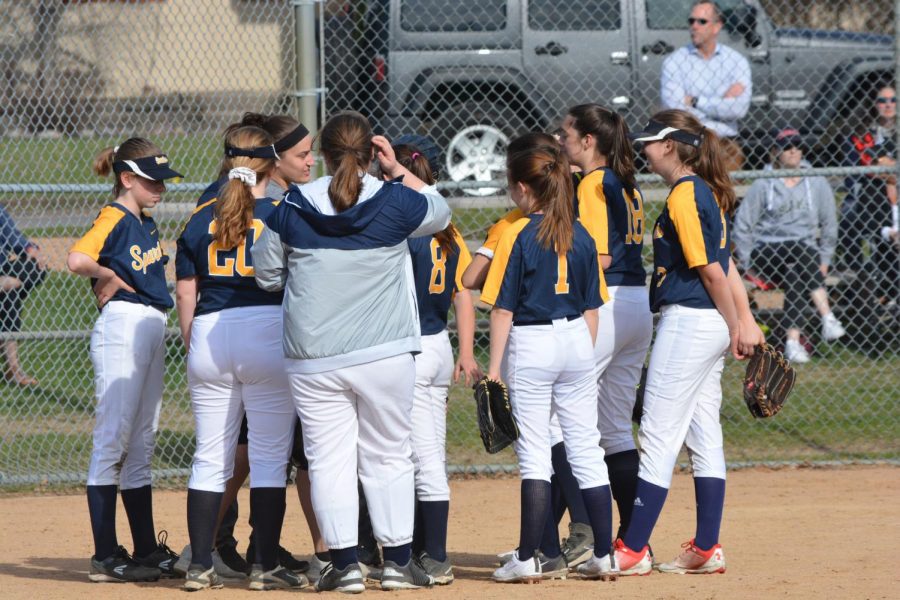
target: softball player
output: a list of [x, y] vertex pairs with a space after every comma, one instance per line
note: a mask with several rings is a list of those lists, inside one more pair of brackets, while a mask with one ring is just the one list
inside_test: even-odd
[[[568, 163], [559, 148], [540, 146], [508, 155], [507, 168], [511, 197], [526, 216], [509, 226], [501, 238], [493, 258], [480, 299], [492, 306], [489, 378], [500, 379], [501, 372], [508, 383], [514, 416], [521, 432], [515, 446], [522, 476], [520, 541], [516, 555], [494, 572], [493, 579], [500, 582], [536, 581], [542, 578], [544, 561], [538, 551], [548, 523], [550, 507], [551, 445], [549, 422], [552, 412], [558, 416], [569, 460], [581, 488], [595, 540], [610, 539], [612, 510], [607, 473], [596, 425], [597, 391], [593, 345], [597, 330], [597, 309], [602, 304], [596, 246], [587, 231], [575, 221], [572, 201], [574, 191]], [[596, 544], [594, 556], [578, 570], [590, 578], [614, 578], [615, 574], [607, 544]]]
[[596, 241], [609, 298], [600, 309], [599, 326], [595, 351], [598, 373], [598, 423], [612, 490], [619, 511], [620, 523], [617, 538], [627, 529], [637, 481], [639, 458], [633, 436], [631, 419], [637, 386], [652, 336], [652, 322], [642, 258], [644, 227], [643, 198], [635, 182], [633, 151], [624, 120], [619, 114], [595, 104], [577, 105], [569, 110], [562, 125], [561, 143], [570, 161], [581, 169], [583, 175], [577, 187], [577, 213], [581, 222]]
[[[330, 118], [321, 131], [321, 148], [330, 176], [301, 187], [292, 187], [252, 250], [258, 283], [267, 290], [285, 289], [283, 346], [292, 392], [303, 424], [305, 453], [309, 461], [313, 504], [321, 532], [330, 549], [332, 562], [316, 583], [316, 590], [362, 591], [364, 586], [357, 562], [358, 505], [357, 474], [364, 488], [376, 539], [383, 545], [382, 589], [401, 589], [433, 585], [433, 581], [411, 558], [414, 498], [414, 469], [409, 441], [415, 377], [413, 353], [421, 350], [415, 293], [407, 237], [432, 235], [448, 226], [451, 212], [441, 196], [397, 162], [387, 139], [372, 135], [367, 118], [356, 112], [342, 112]], [[367, 174], [374, 150], [384, 172], [395, 179], [387, 184]]]
[[[312, 139], [307, 128], [293, 117], [286, 115], [270, 115], [246, 112], [239, 122], [226, 127], [225, 137], [240, 127], [255, 126], [268, 132], [274, 140], [273, 144], [277, 157], [263, 196], [280, 200], [291, 183], [303, 184], [309, 181], [315, 158], [311, 150]], [[246, 553], [247, 561], [237, 552], [237, 541], [233, 535], [238, 516], [237, 494], [249, 473], [249, 462], [247, 450], [247, 424], [245, 416], [241, 424], [234, 464], [234, 475], [227, 483], [218, 520], [213, 561], [217, 573], [228, 579], [244, 579], [255, 556], [254, 537], [252, 533]], [[297, 418], [295, 424], [295, 447], [292, 453], [292, 460], [298, 467], [295, 479], [298, 495], [314, 543], [316, 554], [312, 564], [295, 559], [290, 551], [279, 545], [278, 560], [281, 565], [299, 573], [308, 571], [312, 579], [327, 564], [327, 551], [316, 524], [310, 501], [308, 473], [302, 451], [302, 435]], [[210, 184], [197, 201], [199, 206], [217, 198], [221, 189], [228, 181], [231, 158], [225, 157], [220, 168], [218, 180]], [[190, 544], [182, 552], [178, 567], [185, 573], [191, 561]]]
[[[91, 229], [70, 249], [66, 266], [74, 273], [90, 278], [100, 313], [92, 332], [90, 353], [94, 369], [97, 402], [91, 459], [87, 479], [87, 495], [95, 548], [88, 579], [95, 582], [150, 581], [173, 574], [178, 556], [166, 546], [163, 532], [156, 541], [153, 517], [150, 464], [153, 452], [163, 388], [166, 312], [174, 305], [167, 289], [164, 267], [168, 259], [160, 244], [157, 226], [146, 210], [158, 205], [165, 190], [164, 179], [182, 176], [171, 168], [163, 152], [145, 138], [130, 138], [115, 148], [108, 148], [97, 155], [92, 168], [100, 177], [115, 172], [114, 201], [101, 210]], [[134, 544], [133, 558], [116, 540], [116, 486], [120, 489]]]
[[277, 549], [285, 510], [285, 475], [293, 439], [294, 413], [279, 341], [282, 325], [281, 305], [283, 293], [260, 290], [256, 283], [250, 248], [263, 232], [265, 219], [274, 211], [276, 200], [263, 196], [277, 157], [270, 134], [254, 126], [233, 129], [225, 138], [229, 182], [220, 189], [219, 197], [197, 208], [179, 237], [176, 261], [179, 323], [188, 354], [187, 365], [197, 440], [188, 492], [188, 526], [191, 542], [192, 559], [184, 586], [189, 591], [223, 586], [213, 566], [211, 551], [217, 518], [226, 484], [232, 473], [236, 445], [243, 412], [247, 413], [251, 488], [250, 498], [256, 550], [249, 585], [254, 590], [303, 587], [309, 582], [278, 563]]
[[741, 360], [765, 339], [751, 314], [746, 292], [730, 255], [730, 216], [736, 200], [716, 135], [686, 111], [670, 110], [654, 114], [644, 131], [632, 136], [643, 145], [650, 166], [671, 188], [666, 204], [653, 229], [654, 271], [651, 283], [651, 309], [661, 313], [649, 364], [640, 431], [641, 456], [638, 480], [631, 521], [623, 537], [615, 541], [615, 556], [622, 575], [646, 575], [652, 570], [647, 542], [664, 503], [679, 450], [686, 442], [693, 469], [697, 509], [696, 535], [683, 545], [684, 551], [671, 562], [658, 565], [662, 573], [724, 573], [724, 555], [718, 539], [725, 493], [725, 464], [719, 412], [722, 396], [720, 379], [727, 350]]
[[[446, 472], [446, 416], [448, 391], [452, 374], [455, 381], [464, 373], [466, 385], [482, 376], [473, 353], [475, 321], [474, 306], [470, 292], [461, 285], [460, 276], [471, 261], [471, 256], [458, 230], [452, 224], [435, 235], [410, 239], [408, 243], [412, 262], [421, 332], [422, 352], [415, 357], [416, 379], [412, 410], [412, 446], [417, 500], [413, 552], [423, 570], [434, 578], [436, 584], [446, 585], [453, 582], [453, 572], [446, 553], [446, 543], [450, 493]], [[394, 145], [394, 151], [398, 162], [430, 186], [436, 182], [428, 159], [416, 146]], [[459, 358], [454, 368], [452, 349], [447, 328], [448, 312], [452, 301], [454, 306], [459, 340]]]

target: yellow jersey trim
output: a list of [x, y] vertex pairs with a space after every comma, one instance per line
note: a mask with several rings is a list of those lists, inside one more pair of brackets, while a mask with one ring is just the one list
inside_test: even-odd
[[455, 278], [456, 290], [466, 290], [462, 283], [462, 276], [464, 272], [472, 262], [472, 258], [467, 246], [458, 229], [454, 229], [454, 240], [458, 247], [459, 255], [456, 270]]
[[710, 260], [707, 254], [695, 196], [694, 184], [691, 180], [679, 184], [670, 194], [667, 200], [667, 210], [675, 228], [682, 251], [689, 268], [693, 268], [709, 264]]
[[609, 230], [607, 202], [603, 188], [603, 179], [606, 174], [604, 170], [600, 169], [592, 172], [583, 178], [577, 189], [577, 195], [579, 211], [579, 220], [594, 240], [599, 254], [609, 255]]
[[100, 212], [94, 221], [91, 229], [71, 247], [70, 252], [78, 252], [86, 255], [90, 257], [95, 261], [99, 260], [100, 254], [110, 234], [115, 227], [125, 216], [125, 212], [117, 207], [109, 206], [105, 206]]
[[504, 231], [497, 244], [485, 283], [482, 288], [481, 301], [487, 304], [493, 305], [498, 296], [513, 247], [521, 231], [529, 224], [530, 219], [523, 217], [504, 227]]

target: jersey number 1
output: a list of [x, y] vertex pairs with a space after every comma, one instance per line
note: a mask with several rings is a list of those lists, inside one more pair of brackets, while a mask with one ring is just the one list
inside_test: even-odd
[[569, 292], [567, 256], [563, 254], [558, 254], [557, 276], [557, 280], [555, 286], [555, 291], [556, 295], [565, 294]]
[[[259, 219], [253, 219], [246, 237], [236, 248], [228, 249], [222, 248], [214, 238], [208, 247], [208, 258], [209, 272], [211, 276], [226, 277], [232, 277], [236, 275], [244, 277], [253, 277], [255, 273], [249, 254], [251, 246], [260, 236], [264, 228], [264, 223]], [[216, 231], [216, 221], [211, 221], [208, 232], [213, 236]]]

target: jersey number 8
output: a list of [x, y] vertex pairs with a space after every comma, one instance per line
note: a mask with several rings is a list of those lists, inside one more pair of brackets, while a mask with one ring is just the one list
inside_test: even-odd
[[[209, 275], [219, 277], [233, 277], [237, 275], [243, 277], [253, 277], [255, 273], [250, 256], [250, 250], [253, 244], [260, 236], [264, 228], [264, 222], [254, 218], [249, 228], [248, 234], [244, 241], [235, 248], [228, 249], [222, 248], [214, 238], [208, 247], [208, 255]], [[216, 231], [216, 221], [211, 221], [209, 228], [209, 234], [214, 235]]]
[[627, 230], [625, 237], [625, 245], [642, 244], [644, 233], [644, 214], [642, 198], [640, 194], [636, 189], [633, 198], [623, 190], [622, 192], [628, 214]]

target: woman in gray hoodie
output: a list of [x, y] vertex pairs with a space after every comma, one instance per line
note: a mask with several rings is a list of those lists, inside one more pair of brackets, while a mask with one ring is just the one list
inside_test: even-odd
[[[750, 187], [736, 214], [733, 235], [738, 260], [745, 270], [755, 270], [765, 279], [773, 281], [784, 290], [785, 296], [782, 324], [786, 331], [785, 356], [793, 362], [804, 363], [811, 359], [800, 341], [804, 305], [810, 297], [822, 321], [822, 338], [828, 342], [845, 335], [845, 330], [831, 310], [824, 283], [835, 249], [837, 236], [836, 206], [832, 188], [824, 177], [759, 178]], [[802, 139], [797, 130], [788, 128], [778, 132], [774, 139], [772, 151], [772, 163], [765, 168], [795, 169], [809, 167], [809, 163], [803, 160]]]

